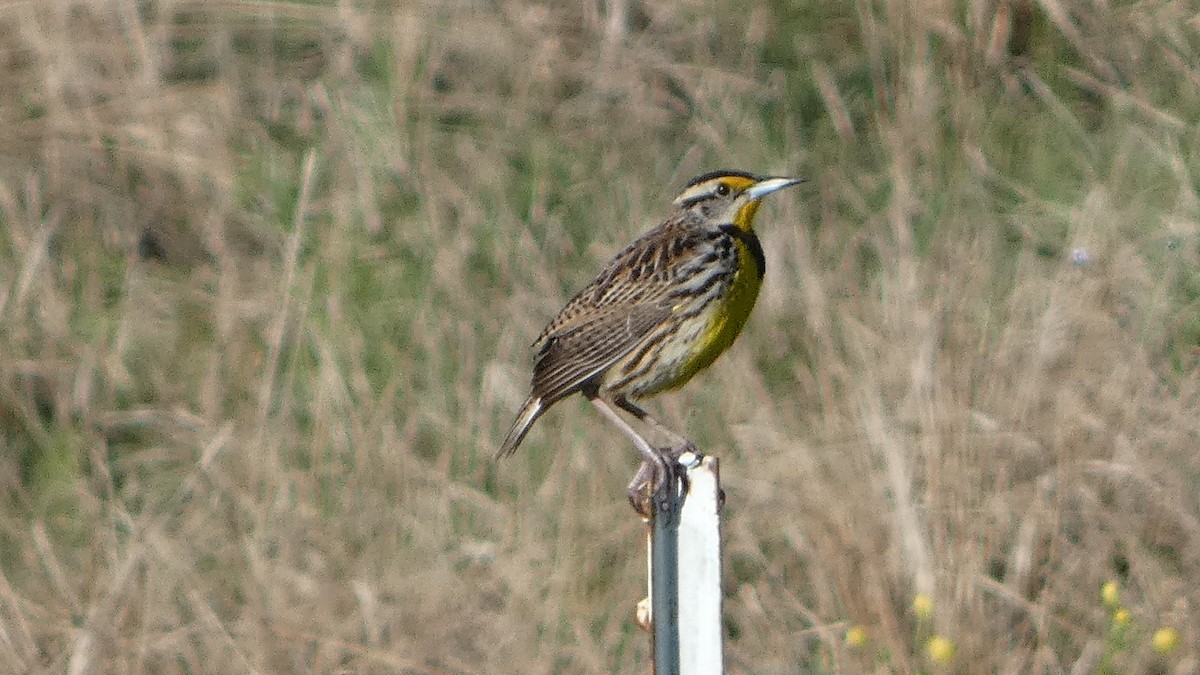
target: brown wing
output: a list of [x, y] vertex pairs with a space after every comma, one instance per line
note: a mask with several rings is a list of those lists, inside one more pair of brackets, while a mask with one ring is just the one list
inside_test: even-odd
[[600, 373], [637, 348], [655, 327], [671, 316], [673, 303], [670, 292], [677, 288], [675, 277], [686, 260], [695, 259], [698, 251], [713, 235], [692, 227], [690, 222], [674, 219], [646, 234], [618, 254], [592, 283], [573, 298], [547, 327], [534, 344], [539, 349], [534, 369], [532, 396], [539, 396], [549, 403], [575, 392], [589, 379]]
[[546, 405], [577, 391], [588, 380], [611, 366], [640, 345], [642, 341], [656, 326], [669, 317], [672, 308], [653, 304], [612, 306], [589, 316], [566, 330], [547, 336], [542, 343], [534, 368], [531, 397], [540, 397]]

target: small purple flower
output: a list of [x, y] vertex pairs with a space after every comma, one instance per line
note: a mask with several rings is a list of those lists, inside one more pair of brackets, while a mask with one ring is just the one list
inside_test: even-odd
[[1083, 266], [1089, 264], [1091, 260], [1090, 252], [1085, 247], [1077, 247], [1072, 250], [1070, 254], [1071, 263], [1077, 266]]

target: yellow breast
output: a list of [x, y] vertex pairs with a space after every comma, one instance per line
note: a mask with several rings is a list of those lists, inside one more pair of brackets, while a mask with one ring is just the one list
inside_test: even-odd
[[744, 327], [756, 301], [764, 273], [761, 248], [752, 232], [746, 232], [734, 239], [740, 265], [727, 292], [709, 311], [708, 323], [693, 345], [688, 356], [681, 365], [676, 380], [666, 388], [675, 388], [682, 385], [697, 373], [711, 365], [717, 357], [731, 346]]

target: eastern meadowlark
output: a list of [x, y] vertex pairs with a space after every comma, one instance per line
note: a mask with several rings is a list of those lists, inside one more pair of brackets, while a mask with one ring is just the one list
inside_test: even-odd
[[[572, 298], [532, 345], [537, 350], [530, 394], [496, 456], [511, 456], [536, 420], [554, 403], [578, 391], [632, 441], [645, 460], [629, 487], [631, 503], [646, 514], [644, 485], [658, 495], [678, 456], [690, 443], [652, 418], [633, 401], [681, 386], [710, 364], [732, 344], [744, 326], [756, 300], [765, 271], [764, 252], [752, 227], [762, 196], [802, 182], [795, 178], [758, 176], [741, 171], [726, 170], [707, 173], [690, 181], [673, 203], [672, 212], [664, 222], [618, 253], [594, 281]], [[672, 448], [654, 448], [614, 409], [614, 405], [671, 439]]]

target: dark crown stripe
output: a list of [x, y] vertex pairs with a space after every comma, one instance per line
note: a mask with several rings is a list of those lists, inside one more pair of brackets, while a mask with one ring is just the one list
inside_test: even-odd
[[761, 178], [748, 172], [737, 170], [716, 170], [704, 174], [697, 177], [688, 182], [684, 189], [689, 188], [709, 180], [720, 177], [740, 177], [756, 181]]

